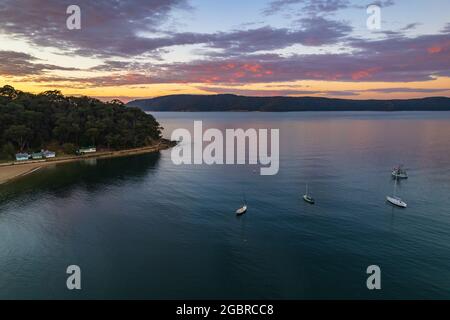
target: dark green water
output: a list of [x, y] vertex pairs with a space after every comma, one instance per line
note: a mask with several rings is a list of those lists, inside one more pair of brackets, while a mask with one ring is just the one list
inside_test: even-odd
[[[260, 176], [257, 166], [176, 166], [172, 164], [169, 151], [141, 156], [67, 164], [44, 169], [18, 181], [0, 187], [0, 298], [287, 298], [291, 299], [328, 298], [450, 299], [450, 113], [155, 113], [156, 117], [166, 129], [166, 134], [179, 127], [192, 128], [194, 120], [203, 120], [205, 126], [220, 128], [280, 128], [280, 173], [275, 176]], [[399, 184], [398, 192], [409, 204], [406, 210], [396, 209], [385, 203], [385, 196], [393, 192], [391, 168], [403, 162], [409, 170], [410, 179]], [[66, 267], [72, 264], [80, 265], [82, 272], [82, 290], [75, 292], [66, 289]], [[375, 292], [366, 289], [366, 268], [373, 264], [380, 265], [382, 274], [382, 290]], [[307, 181], [318, 203], [310, 207], [300, 199]], [[240, 205], [243, 190], [248, 201], [250, 211], [239, 219], [233, 213]]]

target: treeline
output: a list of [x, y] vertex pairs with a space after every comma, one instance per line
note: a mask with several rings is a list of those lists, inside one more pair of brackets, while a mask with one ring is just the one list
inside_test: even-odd
[[42, 150], [49, 147], [58, 148], [66, 153], [74, 153], [79, 147], [88, 146], [95, 146], [99, 148], [118, 149], [141, 147], [153, 144], [161, 138], [161, 127], [154, 117], [137, 108], [126, 107], [120, 100], [113, 100], [106, 103], [90, 97], [64, 97], [60, 91], [47, 91], [36, 95], [19, 91], [10, 86], [5, 86], [0, 89], [0, 159], [12, 159], [17, 152]]
[[147, 111], [197, 111], [201, 112], [214, 111], [249, 111], [272, 112], [311, 111], [450, 111], [450, 98], [446, 97], [434, 97], [415, 99], [370, 100], [335, 99], [319, 97], [258, 97], [240, 96], [229, 94], [221, 94], [217, 95], [175, 95], [165, 96], [148, 99], [135, 100], [128, 103], [129, 106], [138, 107]]

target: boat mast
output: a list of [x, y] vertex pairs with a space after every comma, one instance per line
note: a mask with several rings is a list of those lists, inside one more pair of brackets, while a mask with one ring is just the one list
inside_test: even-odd
[[396, 176], [395, 180], [394, 189], [394, 197], [396, 197], [397, 182], [398, 180]]

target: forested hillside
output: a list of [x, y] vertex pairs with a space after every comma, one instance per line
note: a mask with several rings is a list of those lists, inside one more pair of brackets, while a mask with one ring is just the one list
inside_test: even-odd
[[154, 144], [161, 136], [161, 129], [154, 117], [145, 113], [140, 109], [127, 107], [121, 102], [117, 100], [105, 103], [99, 100], [88, 97], [65, 97], [58, 91], [47, 91], [37, 95], [19, 91], [10, 86], [0, 87], [0, 159], [11, 159], [17, 151], [34, 151], [50, 147], [57, 148], [67, 153], [72, 153], [79, 147], [94, 145], [101, 148], [116, 149], [134, 148]]
[[450, 111], [450, 98], [446, 97], [434, 97], [414, 99], [367, 100], [336, 99], [320, 97], [291, 97], [285, 96], [275, 97], [264, 97], [242, 96], [227, 94], [220, 94], [218, 95], [175, 95], [165, 96], [148, 99], [135, 100], [128, 103], [129, 106], [138, 107], [148, 111], [199, 111], [203, 112], [210, 111], [249, 111], [272, 112], [307, 111]]

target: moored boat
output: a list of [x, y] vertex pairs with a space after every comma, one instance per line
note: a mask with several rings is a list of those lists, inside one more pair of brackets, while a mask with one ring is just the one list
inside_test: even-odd
[[241, 215], [245, 214], [247, 211], [247, 206], [245, 203], [242, 207], [236, 210], [236, 215], [240, 216]]
[[392, 172], [392, 176], [397, 179], [408, 179], [408, 175], [406, 171], [401, 164], [400, 166], [396, 167]]
[[315, 202], [314, 198], [311, 197], [308, 193], [308, 185], [306, 185], [306, 192], [303, 196], [304, 201], [310, 204], [315, 204]]
[[244, 193], [243, 198], [243, 206], [241, 208], [237, 209], [235, 213], [236, 213], [237, 216], [240, 216], [246, 213], [248, 208], [245, 195]]
[[387, 196], [386, 199], [388, 202], [398, 207], [403, 208], [407, 208], [407, 203], [405, 202], [400, 198], [396, 196], [397, 182], [398, 181], [396, 178], [394, 186], [394, 191], [393, 196]]
[[386, 198], [388, 202], [396, 206], [403, 208], [407, 208], [407, 204], [401, 199], [397, 197], [395, 197], [387, 196]]

